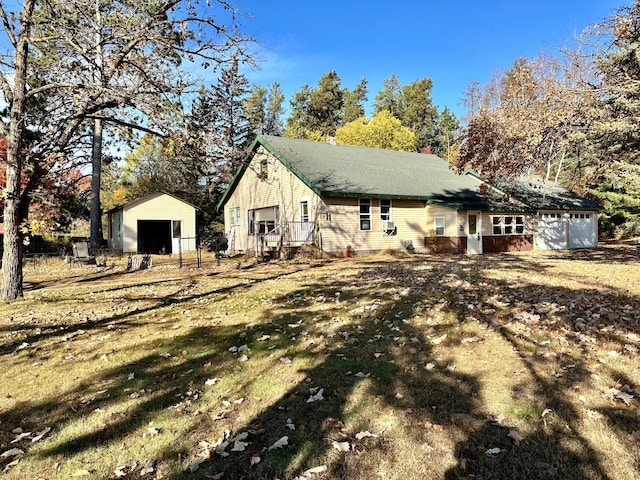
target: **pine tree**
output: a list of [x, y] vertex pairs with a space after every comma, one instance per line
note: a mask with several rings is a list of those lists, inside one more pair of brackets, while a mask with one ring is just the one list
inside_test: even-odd
[[346, 87], [343, 91], [343, 95], [344, 101], [342, 119], [342, 125], [346, 124], [365, 116], [364, 103], [368, 100], [367, 81], [364, 77], [353, 90], [349, 91]]
[[278, 136], [282, 134], [284, 129], [284, 124], [283, 119], [284, 111], [283, 104], [285, 97], [278, 82], [274, 82], [271, 86], [268, 93], [265, 115], [263, 133], [267, 135], [273, 135]]

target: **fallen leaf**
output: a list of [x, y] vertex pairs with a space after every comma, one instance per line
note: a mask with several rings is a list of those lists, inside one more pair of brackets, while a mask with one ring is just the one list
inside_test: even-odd
[[443, 334], [443, 335], [435, 339], [431, 340], [431, 343], [435, 345], [439, 345], [440, 344], [447, 338], [447, 334]]
[[1, 457], [5, 458], [24, 454], [24, 451], [18, 448], [14, 448], [9, 450], [8, 450], [1, 454], [0, 457]]
[[214, 386], [218, 382], [218, 378], [214, 378], [212, 379], [208, 379], [205, 381], [205, 385], [210, 386]]
[[71, 476], [75, 478], [80, 477], [91, 476], [91, 472], [87, 470], [81, 469], [82, 470], [78, 470]]
[[362, 440], [363, 438], [376, 437], [378, 436], [368, 431], [361, 431], [355, 435], [355, 438], [358, 440]]
[[142, 476], [146, 475], [155, 471], [156, 461], [153, 459], [149, 459], [146, 463], [142, 470], [140, 471], [140, 475]]
[[235, 440], [233, 446], [231, 450], [233, 452], [237, 452], [244, 451], [246, 448], [250, 443], [251, 442], [244, 442], [240, 440]]
[[499, 454], [501, 451], [501, 449], [497, 447], [493, 448], [492, 448], [485, 451], [485, 454], [491, 456]]
[[629, 405], [633, 399], [633, 395], [622, 391], [616, 388], [612, 388], [605, 392], [604, 397], [610, 399], [616, 398], [623, 401], [627, 405]]
[[307, 401], [306, 403], [312, 403], [317, 401], [324, 400], [323, 393], [324, 389], [322, 387], [315, 395], [311, 395]]
[[482, 337], [476, 336], [472, 336], [474, 337], [469, 337], [463, 338], [461, 342], [464, 343], [475, 343], [482, 342], [484, 339]]
[[322, 466], [314, 467], [304, 471], [302, 474], [297, 477], [294, 478], [294, 480], [310, 480], [313, 478], [318, 474], [322, 474], [327, 471], [327, 467], [323, 465]]
[[131, 372], [128, 376], [128, 380], [133, 380], [135, 377], [135, 372]]
[[25, 433], [20, 433], [15, 439], [10, 442], [12, 444], [17, 443], [26, 438], [31, 436], [32, 434], [32, 432], [23, 432]]
[[346, 442], [341, 442], [333, 441], [332, 444], [333, 448], [343, 452], [346, 452], [350, 450], [350, 443], [345, 441]]
[[46, 427], [46, 428], [37, 434], [31, 441], [34, 443], [39, 441], [47, 435], [52, 429], [51, 427]]
[[520, 435], [518, 431], [514, 429], [511, 429], [508, 434], [509, 437], [511, 437], [516, 445], [520, 445], [520, 444], [524, 438]]
[[502, 425], [506, 417], [502, 414], [497, 415], [499, 416], [493, 416], [491, 415], [487, 417], [487, 419], [496, 425]]
[[281, 448], [287, 445], [288, 445], [288, 436], [284, 436], [278, 440], [267, 449], [270, 451], [279, 448]]
[[255, 456], [255, 455], [250, 458], [250, 465], [253, 466], [257, 464], [261, 461], [261, 458], [259, 456]]
[[207, 458], [203, 457], [199, 457], [199, 458], [191, 462], [189, 466], [189, 470], [190, 472], [194, 472], [198, 470], [199, 469], [201, 464], [207, 461]]

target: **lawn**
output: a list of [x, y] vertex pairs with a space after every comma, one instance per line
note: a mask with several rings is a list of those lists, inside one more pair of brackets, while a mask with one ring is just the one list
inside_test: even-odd
[[420, 479], [640, 479], [640, 252], [634, 245], [615, 243], [592, 251], [538, 252], [479, 256], [412, 255], [395, 252], [333, 260], [302, 259], [253, 264], [240, 257], [199, 268], [155, 259], [152, 269], [126, 272], [126, 259], [112, 258], [105, 269], [89, 266], [71, 268], [55, 260], [25, 266], [25, 297], [15, 302], [0, 304], [0, 468], [5, 479]]

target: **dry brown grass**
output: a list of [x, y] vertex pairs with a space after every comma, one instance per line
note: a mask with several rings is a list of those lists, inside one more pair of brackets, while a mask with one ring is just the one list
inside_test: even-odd
[[[26, 298], [0, 306], [0, 348], [3, 370], [0, 380], [0, 454], [16, 447], [25, 453], [0, 457], [6, 479], [140, 478], [146, 464], [151, 468], [142, 478], [292, 479], [297, 478], [375, 479], [440, 478], [623, 479], [640, 477], [640, 268], [640, 252], [631, 245], [611, 244], [597, 250], [469, 257], [383, 254], [325, 261], [306, 259], [255, 265], [235, 259], [197, 269], [190, 258], [180, 270], [174, 259], [156, 258], [150, 271], [125, 272], [126, 259], [113, 259], [107, 268], [71, 268], [54, 262], [26, 267]], [[212, 450], [216, 442], [246, 433], [242, 451]], [[288, 436], [288, 445], [268, 450], [281, 437]], [[307, 469], [326, 465], [326, 472], [304, 475]], [[323, 400], [307, 402], [321, 388]], [[50, 427], [38, 442], [32, 439]], [[229, 351], [247, 345], [246, 352]]]

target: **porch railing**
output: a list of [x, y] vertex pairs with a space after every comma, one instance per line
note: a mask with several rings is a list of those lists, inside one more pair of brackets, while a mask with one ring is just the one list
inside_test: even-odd
[[314, 222], [284, 222], [267, 232], [264, 236], [264, 242], [268, 247], [291, 246], [299, 246], [313, 243], [316, 226]]

